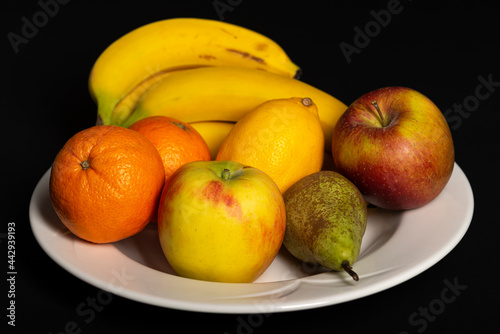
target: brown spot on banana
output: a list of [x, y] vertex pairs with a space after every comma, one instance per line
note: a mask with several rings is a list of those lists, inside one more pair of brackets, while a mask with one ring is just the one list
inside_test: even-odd
[[264, 43], [258, 43], [255, 48], [257, 48], [255, 49], [259, 51], [263, 51], [267, 50], [268, 46], [268, 44]]
[[250, 54], [250, 53], [234, 49], [225, 49], [229, 52], [240, 54], [242, 57], [251, 59], [261, 64], [265, 64], [265, 60], [261, 58]]
[[235, 39], [239, 38], [238, 37], [238, 36], [227, 30], [223, 28], [221, 28], [221, 32], [222, 31], [227, 34], [231, 36]]
[[215, 56], [206, 54], [204, 55], [199, 55], [198, 57], [202, 59], [208, 60], [212, 60], [217, 59]]

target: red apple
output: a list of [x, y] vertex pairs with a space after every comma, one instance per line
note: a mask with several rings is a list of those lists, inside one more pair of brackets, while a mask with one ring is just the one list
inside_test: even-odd
[[352, 181], [358, 188], [368, 202], [382, 208], [397, 210], [411, 209], [420, 207], [431, 201], [439, 195], [451, 177], [454, 165], [454, 145], [449, 127], [442, 113], [430, 99], [417, 91], [406, 87], [384, 87], [365, 94], [352, 103], [340, 118], [333, 131], [332, 144], [332, 153], [336, 170]]
[[251, 282], [258, 278], [268, 267], [277, 255], [283, 240], [286, 224], [284, 200], [278, 187], [270, 177], [260, 170], [231, 161], [199, 161], [183, 165], [167, 180], [160, 200], [158, 226], [161, 246], [168, 261], [174, 270], [182, 277], [211, 281], [226, 282]]

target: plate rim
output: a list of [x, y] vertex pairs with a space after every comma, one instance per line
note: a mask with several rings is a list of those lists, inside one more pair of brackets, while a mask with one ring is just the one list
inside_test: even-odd
[[[50, 167], [39, 180], [31, 196], [29, 210], [30, 225], [36, 240], [45, 253], [56, 263], [74, 276], [89, 284], [122, 297], [146, 304], [180, 310], [211, 313], [241, 314], [264, 313], [261, 308], [255, 306], [259, 298], [253, 295], [248, 299], [249, 303], [237, 303], [234, 299], [228, 298], [231, 302], [224, 302], [224, 298], [218, 299], [211, 302], [197, 302], [175, 299], [166, 299], [162, 296], [141, 293], [128, 289], [113, 289], [100, 278], [92, 276], [73, 264], [66, 262], [63, 257], [56, 253], [47, 241], [43, 237], [39, 228], [35, 225], [39, 218], [35, 216], [39, 211], [35, 204], [38, 199], [37, 195], [43, 190], [44, 182], [48, 182]], [[455, 161], [452, 177], [461, 177], [464, 181], [463, 186], [466, 190], [464, 195], [467, 199], [466, 216], [459, 228], [455, 231], [453, 240], [448, 240], [438, 253], [415, 266], [401, 269], [404, 274], [400, 273], [391, 279], [387, 279], [372, 286], [363, 286], [359, 289], [348, 285], [344, 288], [351, 292], [342, 294], [332, 299], [330, 295], [326, 295], [306, 304], [302, 303], [282, 303], [273, 301], [271, 313], [284, 312], [309, 309], [333, 305], [361, 298], [386, 290], [402, 283], [418, 275], [431, 267], [441, 260], [455, 248], [465, 235], [472, 221], [475, 206], [473, 192], [470, 181]], [[210, 287], [225, 285], [229, 284], [233, 287], [237, 286], [260, 285], [278, 286], [285, 281], [248, 283], [222, 283], [198, 281], [170, 275], [181, 282], [194, 281], [196, 285]], [[286, 290], [288, 284], [296, 289], [311, 284], [311, 277], [303, 277], [290, 280], [281, 288]]]

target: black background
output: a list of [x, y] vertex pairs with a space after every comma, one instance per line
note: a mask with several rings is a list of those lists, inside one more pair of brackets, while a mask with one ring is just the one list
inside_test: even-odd
[[[370, 12], [385, 9], [391, 1], [372, 1], [369, 5], [352, 2], [286, 1], [214, 0], [202, 1], [73, 1], [59, 5], [58, 13], [48, 19], [26, 43], [19, 45], [17, 54], [8, 38], [9, 31], [21, 35], [24, 17], [31, 21], [42, 8], [37, 1], [11, 1], [3, 3], [2, 16], [3, 97], [1, 101], [2, 134], [2, 243], [3, 260], [7, 257], [5, 233], [8, 221], [16, 223], [16, 327], [7, 326], [7, 289], [2, 288], [2, 327], [8, 327], [8, 332], [33, 333], [60, 333], [68, 321], [77, 320], [82, 333], [156, 333], [161, 332], [210, 333], [274, 333], [278, 332], [317, 333], [407, 332], [412, 333], [480, 333], [495, 332], [497, 325], [495, 308], [500, 296], [497, 277], [498, 231], [497, 201], [498, 183], [498, 114], [500, 91], [499, 83], [489, 97], [470, 107], [468, 115], [451, 114], [457, 162], [469, 179], [475, 195], [475, 212], [470, 228], [460, 243], [442, 260], [421, 274], [391, 289], [360, 299], [329, 307], [257, 317], [232, 314], [208, 314], [167, 309], [143, 304], [116, 296], [88, 325], [76, 313], [77, 306], [89, 297], [95, 297], [99, 290], [66, 272], [48, 257], [36, 242], [29, 225], [28, 208], [32, 192], [41, 177], [50, 166], [57, 152], [73, 134], [96, 123], [96, 108], [88, 93], [87, 80], [93, 62], [108, 45], [125, 33], [146, 23], [172, 17], [203, 17], [238, 24], [265, 34], [279, 43], [303, 70], [302, 80], [328, 92], [348, 104], [364, 93], [383, 86], [402, 85], [417, 89], [433, 100], [443, 112], [465, 101], [472, 102], [481, 77], [500, 83], [497, 11], [485, 1], [446, 1], [400, 0], [401, 12], [392, 16], [390, 23], [380, 28], [348, 63], [339, 46], [342, 41], [354, 45], [355, 27], [362, 29], [374, 19]], [[446, 280], [468, 287], [425, 327], [410, 324], [409, 316], [440, 297]], [[231, 9], [219, 14], [213, 4], [227, 3]], [[238, 327], [242, 320], [256, 324], [253, 328]]]

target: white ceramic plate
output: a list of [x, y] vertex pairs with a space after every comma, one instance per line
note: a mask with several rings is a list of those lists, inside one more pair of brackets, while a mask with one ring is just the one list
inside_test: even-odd
[[208, 282], [183, 278], [176, 275], [164, 257], [157, 236], [156, 224], [150, 224], [138, 235], [113, 244], [95, 245], [76, 238], [62, 224], [53, 210], [49, 196], [48, 185], [50, 171], [46, 172], [35, 189], [30, 204], [30, 217], [32, 230], [41, 247], [55, 262], [80, 279], [101, 289], [130, 299], [158, 306], [185, 310], [218, 313], [270, 313], [315, 308], [340, 303], [370, 295], [397, 285], [421, 273], [439, 261], [455, 247], [467, 231], [472, 218], [474, 205], [472, 190], [464, 172], [455, 164], [454, 172], [447, 186], [436, 199], [422, 208], [401, 212], [392, 212], [371, 208], [360, 256], [354, 267], [361, 279], [356, 283], [346, 273], [326, 271], [297, 261], [283, 248], [269, 269], [255, 282], [247, 284], [235, 284]]

